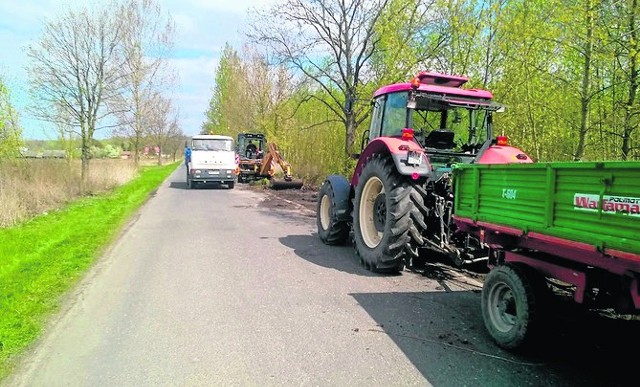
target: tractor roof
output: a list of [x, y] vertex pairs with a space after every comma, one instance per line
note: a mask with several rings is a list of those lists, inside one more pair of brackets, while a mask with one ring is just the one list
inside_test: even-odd
[[469, 80], [465, 77], [429, 72], [421, 72], [410, 82], [393, 84], [381, 87], [374, 93], [374, 97], [390, 93], [402, 91], [407, 91], [417, 86], [417, 90], [431, 94], [449, 96], [456, 96], [473, 99], [489, 100], [493, 98], [492, 93], [488, 91], [479, 89], [463, 89], [461, 86]]
[[254, 139], [263, 139], [266, 137], [265, 134], [259, 133], [239, 133], [238, 136], [238, 138], [245, 137], [243, 138]]

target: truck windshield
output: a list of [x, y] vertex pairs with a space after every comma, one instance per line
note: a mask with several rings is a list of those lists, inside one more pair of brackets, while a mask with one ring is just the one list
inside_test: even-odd
[[229, 139], [192, 139], [192, 150], [199, 151], [233, 151], [233, 141]]

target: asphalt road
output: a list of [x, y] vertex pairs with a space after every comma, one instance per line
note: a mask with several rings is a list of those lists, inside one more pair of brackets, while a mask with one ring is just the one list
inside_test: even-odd
[[623, 349], [637, 349], [637, 325], [584, 318], [558, 317], [558, 329], [549, 333], [549, 342], [533, 353], [517, 355], [498, 349], [485, 332], [480, 313], [480, 283], [456, 272], [432, 268], [427, 275], [406, 271], [396, 276], [375, 275], [361, 268], [351, 247], [324, 246], [317, 237], [314, 215], [283, 202], [281, 206], [264, 206], [266, 194], [238, 186], [232, 190], [216, 187], [186, 190], [182, 167], [167, 180], [75, 291], [70, 294], [61, 313], [54, 318], [43, 338], [5, 384], [13, 386], [231, 386], [306, 385], [339, 386], [620, 386], [634, 373], [634, 356], [621, 355]]

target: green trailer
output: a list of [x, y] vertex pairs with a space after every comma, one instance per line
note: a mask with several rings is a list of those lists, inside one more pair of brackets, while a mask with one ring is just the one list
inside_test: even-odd
[[453, 170], [455, 195], [454, 218], [458, 231], [475, 235], [489, 247], [489, 271], [483, 287], [482, 308], [485, 325], [498, 344], [507, 349], [515, 349], [532, 341], [543, 325], [545, 304], [539, 301], [555, 293], [552, 284], [569, 289], [574, 301], [589, 308], [613, 308], [622, 313], [639, 314], [640, 307], [640, 162], [559, 162], [520, 164], [476, 164], [456, 165]]

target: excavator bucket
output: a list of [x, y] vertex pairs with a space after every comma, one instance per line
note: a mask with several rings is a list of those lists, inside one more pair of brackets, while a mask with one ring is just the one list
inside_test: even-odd
[[290, 180], [279, 178], [271, 178], [270, 181], [269, 188], [276, 190], [287, 189], [301, 189], [303, 186], [303, 180], [299, 179], [290, 179]]

